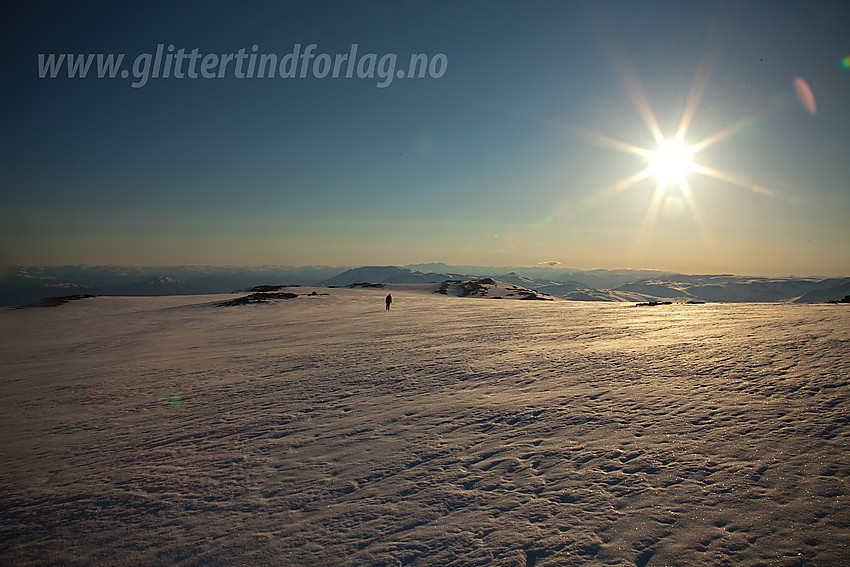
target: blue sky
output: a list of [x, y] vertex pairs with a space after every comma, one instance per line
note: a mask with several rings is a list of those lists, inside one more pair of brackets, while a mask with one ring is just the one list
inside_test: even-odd
[[[839, 2], [534, 2], [530, 3], [395, 1], [200, 5], [21, 4], [2, 22], [5, 60], [2, 149], [3, 205], [0, 215], [0, 263], [55, 265], [68, 264], [357, 265], [443, 261], [450, 264], [531, 265], [549, 261], [582, 268], [624, 267], [768, 275], [850, 275], [850, 112], [850, 71], [840, 64], [850, 53], [850, 9]], [[125, 54], [124, 68], [161, 45], [207, 54], [230, 54], [242, 49], [285, 56], [299, 44], [333, 56], [358, 43], [359, 54], [397, 54], [397, 69], [405, 68], [411, 54], [444, 55], [447, 65], [440, 77], [396, 78], [383, 89], [376, 78], [236, 78], [155, 78], [133, 89], [134, 78], [82, 78], [39, 78], [38, 54]], [[689, 147], [716, 134], [718, 138], [691, 158], [706, 170], [685, 172], [685, 189], [675, 183], [659, 188], [655, 174], [630, 184], [623, 182], [653, 163], [646, 157], [612, 147], [612, 139], [653, 152], [658, 146], [639, 101], [644, 100], [665, 139], [674, 137], [692, 93], [697, 93], [683, 143]], [[812, 94], [814, 106], [794, 89], [798, 77]]]

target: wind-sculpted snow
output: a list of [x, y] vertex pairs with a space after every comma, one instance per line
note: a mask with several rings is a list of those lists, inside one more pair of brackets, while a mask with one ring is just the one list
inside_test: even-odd
[[[436, 294], [427, 286], [389, 286], [379, 289], [300, 290], [297, 298], [220, 308], [231, 295], [143, 298], [101, 297], [48, 308], [0, 312], [0, 391], [5, 406], [0, 416], [0, 563], [11, 565], [516, 565], [843, 565], [850, 540], [850, 450], [850, 313], [845, 305], [747, 304], [659, 305], [649, 309], [618, 303], [493, 301]], [[390, 312], [383, 307], [388, 290], [395, 298]]]

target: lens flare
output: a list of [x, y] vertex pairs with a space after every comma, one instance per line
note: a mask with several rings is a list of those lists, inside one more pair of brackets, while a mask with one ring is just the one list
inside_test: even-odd
[[815, 115], [817, 111], [815, 99], [812, 90], [804, 79], [798, 76], [794, 78], [793, 82], [796, 95], [800, 103], [807, 112], [811, 115]]
[[504, 237], [505, 244], [511, 249], [515, 249], [519, 247], [521, 243], [521, 236], [516, 232], [511, 231], [505, 234]]
[[678, 218], [685, 210], [685, 204], [677, 197], [672, 195], [665, 198], [663, 205], [663, 211], [666, 217], [671, 218]]

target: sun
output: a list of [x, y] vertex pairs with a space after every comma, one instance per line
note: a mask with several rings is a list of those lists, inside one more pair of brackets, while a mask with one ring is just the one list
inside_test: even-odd
[[633, 155], [641, 159], [642, 167], [626, 177], [620, 179], [580, 201], [574, 208], [587, 210], [622, 194], [627, 190], [651, 180], [655, 186], [633, 245], [634, 258], [646, 258], [651, 237], [657, 222], [662, 216], [673, 219], [687, 211], [708, 249], [712, 248], [711, 241], [697, 197], [700, 184], [693, 185], [700, 177], [709, 178], [774, 198], [782, 198], [774, 189], [761, 186], [748, 176], [710, 166], [704, 160], [711, 157], [700, 152], [748, 128], [756, 118], [768, 110], [759, 111], [756, 116], [747, 115], [728, 125], [717, 129], [697, 141], [692, 140], [691, 125], [697, 115], [703, 95], [707, 88], [716, 53], [715, 49], [709, 49], [697, 69], [691, 89], [684, 103], [678, 125], [668, 138], [664, 132], [633, 68], [623, 54], [615, 53], [615, 65], [623, 81], [626, 92], [647, 130], [649, 144], [639, 145], [598, 132], [575, 126], [569, 127], [572, 132], [590, 143]]
[[660, 184], [665, 187], [672, 182], [676, 182], [680, 185], [686, 174], [694, 169], [695, 165], [692, 160], [693, 149], [689, 148], [680, 140], [667, 141], [662, 139], [654, 152], [649, 152], [649, 163], [648, 172], [656, 176]]

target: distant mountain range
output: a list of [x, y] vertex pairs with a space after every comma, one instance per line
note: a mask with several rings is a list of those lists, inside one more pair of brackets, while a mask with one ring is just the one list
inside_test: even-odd
[[[354, 268], [327, 280], [322, 285], [348, 285], [356, 283], [423, 283], [474, 277], [490, 277], [498, 281], [516, 285], [560, 298], [583, 301], [620, 301], [635, 302], [658, 301], [757, 302], [811, 302], [839, 300], [850, 293], [850, 278], [780, 278], [746, 277], [725, 274], [719, 275], [688, 275], [646, 270], [599, 270], [587, 271], [547, 268], [513, 268], [507, 273], [503, 272], [506, 268], [477, 268], [469, 266], [447, 266], [436, 263], [401, 268], [391, 266]], [[425, 272], [415, 268], [435, 269], [442, 267], [447, 270]]]
[[359, 283], [388, 283], [403, 284], [441, 282], [450, 279], [461, 274], [451, 274], [430, 272], [426, 273], [408, 268], [392, 266], [368, 266], [348, 270], [321, 282], [321, 286], [346, 286]]
[[451, 266], [440, 263], [403, 266], [332, 267], [324, 266], [293, 267], [289, 266], [224, 267], [195, 266], [167, 267], [82, 266], [46, 267], [13, 266], [0, 282], [0, 306], [33, 304], [47, 297], [82, 294], [105, 295], [169, 295], [223, 293], [264, 285], [343, 286], [360, 283], [425, 283], [485, 277], [560, 298], [583, 301], [622, 301], [635, 302], [658, 301], [757, 302], [814, 302], [837, 301], [850, 294], [850, 278], [787, 277], [783, 278], [748, 277], [727, 274], [689, 275], [650, 270], [583, 270], [553, 267], [497, 267]]
[[216, 293], [225, 293], [264, 284], [277, 285], [314, 285], [347, 269], [343, 267], [310, 266], [306, 267], [276, 266], [237, 267], [193, 266], [163, 267], [88, 266], [45, 267], [13, 266], [0, 281], [0, 305], [24, 305], [37, 302], [46, 297], [79, 294], [110, 295], [182, 295]]

